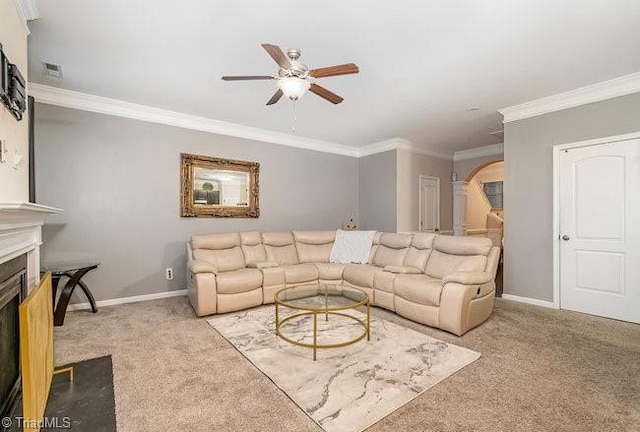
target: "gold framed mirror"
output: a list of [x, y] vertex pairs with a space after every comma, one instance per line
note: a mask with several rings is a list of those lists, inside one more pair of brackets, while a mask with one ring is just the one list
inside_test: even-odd
[[259, 163], [210, 157], [185, 153], [181, 153], [181, 217], [218, 217], [259, 218]]

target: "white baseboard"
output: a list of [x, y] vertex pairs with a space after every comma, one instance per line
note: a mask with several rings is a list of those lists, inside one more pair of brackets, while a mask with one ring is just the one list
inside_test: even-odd
[[502, 296], [503, 299], [514, 301], [522, 303], [530, 304], [543, 307], [558, 309], [553, 302], [546, 301], [532, 298], [524, 297], [503, 293]]
[[[114, 299], [97, 301], [96, 306], [100, 307], [144, 301], [187, 295], [187, 291], [185, 288], [184, 290], [180, 290], [157, 293], [119, 298]], [[91, 309], [90, 303], [86, 302], [87, 303], [80, 303], [70, 304], [67, 309], [67, 311], [83, 310]]]

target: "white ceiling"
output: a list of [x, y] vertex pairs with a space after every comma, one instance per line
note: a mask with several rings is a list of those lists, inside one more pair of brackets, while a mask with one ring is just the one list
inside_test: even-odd
[[[400, 137], [420, 146], [446, 152], [493, 144], [502, 141], [489, 133], [502, 128], [498, 109], [640, 71], [640, 0], [406, 0], [402, 1], [330, 0], [313, 3], [290, 0], [194, 1], [156, 0], [49, 0], [36, 2], [41, 19], [30, 22], [29, 79], [33, 82], [290, 134], [294, 105], [283, 98], [276, 106], [264, 106], [275, 90], [274, 81], [222, 82], [221, 75], [274, 74], [278, 67], [260, 46], [261, 42], [302, 49], [302, 61], [312, 68], [352, 62], [360, 66], [360, 74], [320, 79], [318, 83], [346, 98], [342, 105], [333, 105], [309, 93], [298, 102], [296, 135], [352, 146], [361, 146]], [[63, 80], [45, 77], [41, 61], [62, 65]]]

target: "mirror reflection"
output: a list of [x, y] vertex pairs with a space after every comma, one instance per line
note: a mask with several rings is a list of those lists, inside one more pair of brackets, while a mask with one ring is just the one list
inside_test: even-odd
[[245, 172], [241, 172], [201, 167], [194, 167], [194, 204], [199, 205], [247, 206], [248, 206], [249, 184], [249, 174]]

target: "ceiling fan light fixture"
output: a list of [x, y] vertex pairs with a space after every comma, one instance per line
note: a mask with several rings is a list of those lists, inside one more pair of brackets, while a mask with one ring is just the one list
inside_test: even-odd
[[278, 80], [278, 86], [285, 96], [289, 99], [293, 101], [297, 100], [303, 96], [306, 91], [310, 88], [310, 82], [305, 80], [298, 77], [283, 77]]

